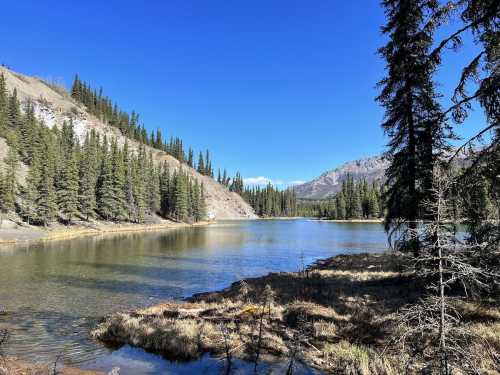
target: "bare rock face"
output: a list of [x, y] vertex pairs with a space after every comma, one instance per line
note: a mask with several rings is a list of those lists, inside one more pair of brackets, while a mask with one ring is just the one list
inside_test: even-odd
[[[16, 88], [19, 100], [23, 103], [30, 99], [33, 103], [36, 117], [48, 127], [61, 127], [64, 121], [72, 120], [76, 135], [81, 143], [92, 129], [102, 136], [106, 135], [108, 139], [115, 138], [121, 147], [126, 140], [119, 130], [104, 123], [99, 119], [87, 112], [85, 106], [73, 100], [70, 95], [64, 87], [49, 83], [36, 77], [28, 76], [14, 72], [0, 65], [0, 73], [4, 74], [8, 90], [12, 92]], [[187, 165], [181, 163], [176, 159], [162, 151], [148, 147], [153, 153], [154, 159], [158, 162], [166, 161], [171, 169], [183, 168], [193, 178], [204, 184], [207, 209], [207, 213], [210, 219], [221, 220], [253, 219], [257, 217], [252, 207], [241, 198], [238, 194], [230, 192], [227, 188], [221, 185], [211, 178], [202, 175]], [[128, 139], [129, 150], [135, 151], [139, 149], [139, 142]]]
[[390, 162], [383, 156], [372, 157], [348, 162], [337, 168], [326, 172], [317, 178], [309, 182], [296, 186], [295, 189], [298, 197], [302, 199], [324, 199], [335, 194], [341, 190], [342, 186], [342, 182], [346, 180], [348, 175], [351, 175], [355, 181], [364, 180], [370, 183], [374, 181], [380, 183], [384, 181], [385, 177], [385, 171]]

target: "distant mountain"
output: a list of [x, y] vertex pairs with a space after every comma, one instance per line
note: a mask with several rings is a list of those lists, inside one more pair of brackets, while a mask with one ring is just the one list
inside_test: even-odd
[[294, 187], [298, 198], [305, 199], [324, 199], [340, 191], [342, 187], [342, 183], [349, 175], [353, 176], [355, 181], [366, 179], [370, 183], [374, 181], [379, 182], [383, 182], [385, 177], [385, 171], [390, 162], [383, 156], [377, 156], [348, 162], [335, 169], [326, 172], [317, 178], [309, 182]]

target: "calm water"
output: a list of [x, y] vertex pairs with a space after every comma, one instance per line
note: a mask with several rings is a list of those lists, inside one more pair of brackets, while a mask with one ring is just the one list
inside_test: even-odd
[[175, 364], [128, 346], [113, 352], [88, 338], [88, 331], [100, 317], [112, 312], [132, 309], [157, 303], [166, 299], [181, 299], [194, 293], [222, 288], [243, 277], [256, 276], [272, 271], [296, 271], [302, 263], [308, 264], [319, 258], [323, 258], [337, 254], [386, 250], [387, 242], [381, 224], [350, 224], [326, 223], [304, 220], [263, 220], [259, 221], [229, 222], [203, 227], [98, 238], [89, 238], [0, 249], [0, 310], [7, 313], [0, 316], [0, 329], [7, 328], [10, 334], [6, 352], [26, 359], [52, 361], [57, 353], [62, 352], [66, 362], [93, 368], [106, 369], [116, 365], [122, 368], [121, 374], [189, 373], [202, 370], [193, 367], [203, 365], [209, 373], [221, 363], [208, 359], [197, 364]]

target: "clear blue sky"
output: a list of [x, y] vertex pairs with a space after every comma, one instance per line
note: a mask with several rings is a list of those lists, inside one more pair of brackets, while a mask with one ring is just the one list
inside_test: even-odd
[[[384, 74], [384, 64], [375, 51], [385, 42], [379, 31], [385, 19], [378, 0], [354, 1], [312, 1], [270, 0], [234, 1], [221, 0], [119, 1], [43, 1], [7, 0], [2, 9], [10, 8], [0, 24], [0, 61], [15, 70], [44, 78], [62, 79], [69, 86], [75, 73], [95, 86], [99, 86], [124, 109], [138, 111], [148, 130], [160, 127], [166, 136], [177, 135], [197, 150], [207, 148], [211, 149], [216, 167], [227, 167], [231, 174], [240, 169], [244, 177], [263, 176], [282, 183], [310, 179], [346, 161], [383, 152], [386, 140], [380, 127], [383, 111], [374, 100], [377, 93], [374, 85]], [[457, 70], [461, 57], [454, 55], [438, 77], [445, 88], [457, 79]], [[475, 114], [471, 125], [462, 126], [464, 135], [471, 134], [483, 118]]]

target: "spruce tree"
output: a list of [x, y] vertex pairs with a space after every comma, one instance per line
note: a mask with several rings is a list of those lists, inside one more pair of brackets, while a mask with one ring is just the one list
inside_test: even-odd
[[197, 221], [201, 221], [207, 218], [207, 209], [205, 195], [205, 190], [203, 182], [200, 187], [200, 192], [198, 200], [198, 204], [197, 215], [198, 213]]
[[156, 213], [160, 211], [161, 204], [160, 185], [160, 181], [158, 171], [153, 162], [153, 158], [150, 152], [148, 165], [147, 169], [148, 175], [148, 194], [149, 192], [148, 200], [148, 204], [150, 213], [152, 214]]
[[[388, 76], [378, 83], [382, 90], [377, 99], [386, 110], [382, 126], [389, 139], [389, 152], [391, 156], [391, 163], [386, 173], [388, 186], [387, 197], [388, 210], [386, 218], [386, 230], [398, 227], [399, 219], [404, 219], [413, 233], [415, 229], [420, 215], [421, 203], [428, 187], [428, 177], [432, 170], [433, 159], [430, 155], [436, 143], [444, 144], [442, 129], [442, 119], [434, 90], [434, 84], [432, 80], [433, 67], [427, 63], [427, 58], [432, 41], [432, 28], [424, 28], [423, 24], [427, 14], [435, 10], [437, 3], [424, 0], [384, 0], [383, 4], [388, 20], [382, 30], [389, 38], [388, 44], [378, 51], [386, 59]], [[418, 256], [418, 242], [412, 236], [405, 244]], [[433, 137], [440, 133], [438, 143]]]
[[3, 73], [0, 73], [0, 136], [4, 136], [7, 128], [7, 118], [8, 98], [8, 94], [6, 84], [5, 77]]
[[18, 131], [22, 125], [22, 121], [20, 109], [20, 104], [17, 97], [17, 89], [14, 89], [12, 95], [9, 97], [7, 111], [7, 126], [13, 130]]
[[112, 216], [115, 221], [125, 220], [127, 216], [125, 192], [125, 172], [123, 156], [122, 152], [119, 150], [116, 139], [113, 139], [111, 146], [111, 167], [112, 171], [111, 178], [111, 193], [113, 205], [112, 210]]
[[200, 152], [197, 166], [197, 170], [200, 174], [205, 175], [206, 173], [205, 165], [202, 152]]
[[188, 214], [188, 195], [187, 176], [183, 172], [181, 168], [177, 175], [175, 189], [175, 216], [177, 221], [183, 222], [187, 220]]
[[65, 159], [57, 190], [58, 206], [61, 213], [65, 215], [68, 221], [71, 222], [73, 217], [77, 216], [78, 210], [78, 204], [79, 202], [78, 197], [79, 185], [78, 166], [77, 153], [74, 149]]
[[194, 166], [194, 153], [192, 149], [193, 148], [189, 148], [188, 154], [188, 158], [187, 163], [189, 166], [189, 167], [193, 168]]
[[13, 135], [9, 141], [10, 146], [6, 157], [4, 161], [6, 168], [4, 176], [4, 186], [2, 196], [2, 200], [0, 203], [0, 209], [4, 212], [10, 212], [15, 210], [15, 206], [16, 200], [17, 189], [16, 172], [18, 164], [17, 149], [17, 144], [16, 139]]
[[40, 155], [39, 174], [37, 181], [38, 182], [36, 195], [34, 216], [36, 221], [45, 226], [55, 219], [57, 214], [57, 197], [54, 185], [55, 167], [55, 152], [53, 142], [48, 135], [45, 135], [42, 149]]
[[101, 216], [107, 220], [114, 218], [114, 206], [113, 183], [113, 173], [111, 156], [108, 150], [108, 146], [106, 137], [104, 137], [101, 152], [102, 161], [101, 162], [99, 178], [98, 197], [98, 211]]
[[341, 191], [336, 197], [336, 207], [337, 217], [340, 221], [346, 219], [347, 215], [346, 210], [346, 203], [344, 195]]
[[96, 190], [98, 174], [98, 150], [99, 145], [94, 131], [86, 135], [80, 160], [79, 171], [79, 193], [78, 197], [79, 201], [79, 210], [86, 219], [87, 220], [94, 217], [97, 209], [97, 205]]

